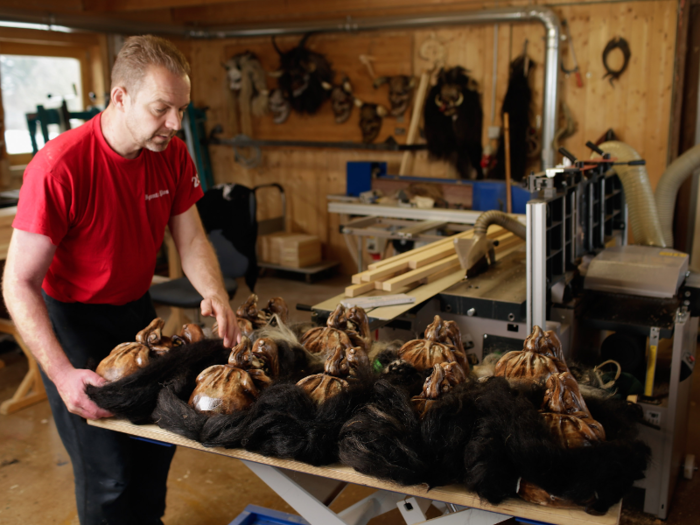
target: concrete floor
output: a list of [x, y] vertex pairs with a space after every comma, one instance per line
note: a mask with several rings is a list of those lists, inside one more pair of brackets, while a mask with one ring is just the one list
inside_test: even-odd
[[[11, 525], [44, 524], [70, 525], [79, 524], [73, 498], [72, 471], [67, 455], [58, 437], [48, 404], [44, 401], [8, 416], [0, 416], [0, 524]], [[252, 504], [291, 513], [296, 512], [254, 475], [239, 461], [180, 447], [177, 451], [170, 471], [167, 507], [164, 522], [168, 525], [226, 525], [242, 512], [247, 504]], [[257, 292], [262, 301], [279, 294], [288, 302], [293, 322], [310, 319], [310, 313], [294, 309], [298, 303], [312, 305], [339, 293], [348, 282], [347, 277], [338, 277], [311, 285], [297, 281], [266, 277], [258, 281]], [[696, 475], [692, 481], [681, 480], [676, 489], [667, 523], [673, 525], [700, 523], [700, 476]], [[26, 360], [19, 351], [0, 354], [6, 365], [0, 372], [0, 401], [10, 397], [27, 371]], [[700, 379], [695, 378], [689, 417], [690, 424], [687, 451], [700, 459]], [[621, 523], [625, 525], [649, 525], [663, 522], [641, 512], [639, 499], [633, 494], [625, 501]], [[372, 489], [351, 485], [330, 507], [336, 512], [365, 497]], [[387, 525], [404, 523], [397, 510], [369, 523]], [[242, 284], [234, 303], [242, 302], [246, 298], [247, 288]]]

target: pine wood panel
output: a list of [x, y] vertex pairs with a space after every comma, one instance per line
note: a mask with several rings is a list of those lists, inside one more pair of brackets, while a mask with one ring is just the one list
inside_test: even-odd
[[[560, 77], [560, 97], [569, 105], [578, 127], [576, 134], [560, 143], [580, 158], [590, 155], [584, 144], [612, 128], [620, 139], [631, 144], [645, 159], [653, 187], [665, 168], [668, 150], [676, 25], [676, 1], [668, 0], [632, 2], [589, 4], [564, 2], [554, 8], [559, 16], [568, 20], [584, 84], [580, 89], [573, 78]], [[322, 149], [264, 148], [261, 166], [248, 170], [235, 163], [232, 150], [222, 146], [210, 147], [216, 182], [238, 182], [249, 186], [277, 181], [285, 187], [288, 201], [287, 229], [319, 236], [324, 244], [324, 257], [342, 260], [342, 271], [349, 274], [356, 271], [339, 229], [340, 217], [327, 215], [327, 194], [345, 192], [345, 162], [363, 160], [388, 162], [390, 172], [397, 172], [402, 154]], [[487, 143], [487, 128], [491, 122], [494, 25], [316, 35], [309, 39], [309, 48], [325, 53], [332, 62], [338, 81], [342, 73], [348, 73], [358, 96], [369, 101], [387, 103], [386, 89], [374, 90], [365, 67], [357, 60], [360, 53], [375, 56], [374, 68], [377, 75], [414, 73], [418, 77], [428, 63], [418, 55], [422, 43], [429, 38], [437, 38], [447, 49], [447, 65], [464, 65], [479, 85], [484, 116], [483, 143]], [[258, 53], [265, 68], [273, 71], [279, 62], [269, 38], [234, 39], [188, 42], [193, 72], [193, 101], [199, 106], [209, 106], [208, 125], [222, 124], [225, 137], [234, 136], [239, 130], [235, 97], [229, 92], [221, 63], [235, 53], [249, 49]], [[501, 105], [506, 92], [509, 62], [522, 52], [524, 40], [528, 39], [528, 53], [537, 65], [531, 74], [533, 126], [541, 113], [544, 76], [544, 32], [540, 23], [499, 24], [495, 124], [501, 126]], [[359, 141], [358, 114], [356, 110], [346, 124], [335, 125], [328, 102], [315, 116], [292, 115], [284, 125], [275, 125], [269, 116], [252, 120], [256, 138]], [[609, 39], [621, 35], [630, 43], [631, 59], [627, 70], [613, 86], [603, 76], [602, 52]], [[456, 177], [454, 170], [444, 163], [429, 161], [426, 151], [415, 154], [414, 175], [447, 178]], [[402, 123], [386, 117], [379, 141], [393, 134], [400, 144], [406, 135], [395, 135], [396, 128], [408, 129], [410, 109]], [[272, 192], [260, 198], [260, 218], [279, 215], [276, 195]], [[286, 50], [298, 41], [298, 37], [279, 38], [279, 46]], [[573, 67], [567, 43], [562, 43], [562, 57], [568, 67]], [[610, 65], [619, 65], [620, 56], [610, 55]], [[276, 80], [269, 78], [268, 87], [273, 88]], [[333, 1], [318, 9], [333, 8]]]

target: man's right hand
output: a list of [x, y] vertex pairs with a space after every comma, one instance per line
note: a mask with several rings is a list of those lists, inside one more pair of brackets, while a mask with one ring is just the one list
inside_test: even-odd
[[87, 419], [98, 419], [112, 416], [113, 414], [99, 407], [89, 398], [85, 392], [85, 388], [88, 383], [97, 386], [101, 386], [106, 383], [105, 379], [90, 370], [74, 368], [63, 373], [60, 380], [54, 380], [57, 389], [69, 412], [80, 416]]

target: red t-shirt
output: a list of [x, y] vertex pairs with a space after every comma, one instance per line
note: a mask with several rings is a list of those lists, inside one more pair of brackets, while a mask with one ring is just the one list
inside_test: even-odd
[[155, 268], [156, 256], [164, 237], [165, 228], [170, 218], [186, 211], [203, 195], [195, 167], [183, 142], [175, 136], [163, 152], [152, 152], [144, 148], [136, 159], [125, 159], [111, 149], [101, 133], [101, 113], [78, 128], [63, 133], [46, 144], [26, 168], [13, 228], [45, 235], [58, 247], [43, 283], [43, 291], [58, 301], [121, 305], [140, 298], [149, 288]]

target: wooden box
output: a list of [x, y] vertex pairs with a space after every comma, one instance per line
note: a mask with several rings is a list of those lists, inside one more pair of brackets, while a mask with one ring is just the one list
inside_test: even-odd
[[287, 237], [293, 236], [298, 234], [283, 232], [276, 232], [271, 234], [260, 236], [258, 240], [259, 253], [258, 254], [259, 259], [263, 262], [280, 265], [281, 257], [282, 240]]
[[280, 254], [280, 265], [288, 267], [299, 268], [313, 265], [321, 262], [322, 256], [320, 239], [315, 236], [304, 234], [294, 234], [280, 238], [281, 247]]

